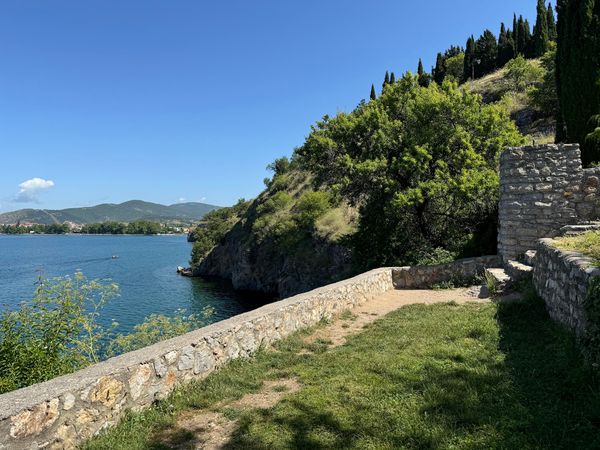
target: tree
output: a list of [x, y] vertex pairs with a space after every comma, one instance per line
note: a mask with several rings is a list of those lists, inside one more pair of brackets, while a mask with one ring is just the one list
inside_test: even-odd
[[557, 33], [556, 22], [552, 5], [549, 3], [547, 7], [547, 17], [548, 35], [548, 39], [551, 41], [556, 41], [557, 37]]
[[386, 85], [388, 85], [390, 82], [389, 73], [390, 72], [386, 71], [383, 83], [382, 84], [382, 90], [385, 89]]
[[418, 76], [421, 77], [424, 73], [424, 69], [421, 58], [419, 60], [417, 72]]
[[394, 72], [393, 71], [390, 73], [390, 77], [389, 82], [390, 84], [394, 84], [396, 81]]
[[455, 82], [461, 82], [464, 78], [464, 66], [465, 54], [461, 52], [457, 55], [448, 58], [445, 63], [446, 67], [446, 79], [450, 79]]
[[370, 99], [373, 100], [375, 100], [377, 97], [375, 89], [373, 83], [372, 85], [370, 95]]
[[512, 33], [510, 30], [506, 30], [504, 23], [502, 23], [499, 37], [498, 46], [498, 53], [496, 65], [498, 68], [502, 67], [515, 56], [514, 53], [514, 43], [512, 39]]
[[[500, 152], [508, 146], [521, 144], [523, 140], [503, 106], [482, 104], [481, 97], [459, 88], [456, 84], [446, 81], [440, 86], [434, 83], [427, 89], [419, 87], [417, 76], [408, 75], [385, 91], [377, 100], [361, 106], [351, 113], [343, 113], [318, 123], [298, 152], [302, 161], [316, 176], [318, 183], [334, 186], [345, 199], [360, 210], [359, 228], [351, 241], [355, 256], [363, 268], [387, 265], [407, 265], [422, 261], [424, 254], [430, 254], [440, 248], [454, 255], [466, 255], [473, 251], [486, 252], [495, 248], [496, 242], [494, 234], [499, 180], [497, 171]], [[492, 230], [491, 239], [478, 240], [482, 230]]]
[[444, 80], [446, 74], [445, 63], [445, 59], [441, 52], [437, 54], [435, 70], [434, 68], [433, 72], [433, 78], [436, 83], [441, 84]]
[[529, 93], [533, 105], [538, 109], [546, 114], [550, 114], [555, 117], [558, 112], [558, 99], [556, 85], [556, 72], [555, 68], [556, 54], [556, 43], [551, 41], [549, 44], [549, 50], [542, 58], [542, 66], [544, 70], [543, 80], [539, 86], [532, 89]]
[[537, 7], [537, 15], [533, 35], [533, 57], [539, 57], [545, 54], [548, 49], [549, 36], [548, 25], [548, 12], [545, 4], [545, 0], [538, 0]]
[[481, 37], [477, 40], [475, 44], [474, 61], [475, 77], [478, 78], [495, 70], [498, 51], [498, 44], [495, 35], [489, 30], [485, 30]]
[[464, 59], [463, 82], [470, 78], [474, 79], [475, 77], [474, 69], [475, 51], [475, 41], [473, 35], [467, 39], [465, 54]]
[[519, 40], [519, 25], [516, 14], [514, 14], [513, 17], [513, 22], [512, 35], [514, 46], [514, 51], [513, 53], [515, 57], [519, 52], [518, 44]]
[[525, 57], [529, 57], [531, 52], [531, 33], [529, 24], [527, 20], [524, 20], [522, 16], [520, 16], [517, 25], [518, 29], [516, 45], [517, 50], [516, 53], [524, 55]]
[[557, 5], [558, 14], [557, 33], [557, 86], [559, 102], [559, 118], [557, 122], [563, 124], [564, 128], [557, 128], [557, 140], [580, 143], [582, 147], [582, 159], [585, 166], [600, 160], [600, 155], [596, 146], [586, 143], [586, 137], [596, 131], [590, 123], [590, 118], [600, 113], [600, 0], [560, 0]]

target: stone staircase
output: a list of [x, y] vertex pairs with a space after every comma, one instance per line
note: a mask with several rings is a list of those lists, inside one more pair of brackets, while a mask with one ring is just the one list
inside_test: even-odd
[[504, 268], [487, 268], [485, 272], [485, 278], [489, 289], [490, 282], [494, 285], [493, 290], [496, 294], [504, 294], [508, 292], [517, 285], [521, 281], [531, 279], [533, 274], [533, 268], [535, 261], [535, 250], [530, 250], [526, 252], [522, 262], [518, 261], [510, 260], [505, 264]]

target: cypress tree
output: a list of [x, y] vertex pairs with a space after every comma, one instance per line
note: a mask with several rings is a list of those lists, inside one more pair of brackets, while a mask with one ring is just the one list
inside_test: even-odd
[[423, 76], [424, 72], [423, 64], [421, 59], [419, 59], [418, 67], [417, 72], [417, 73], [419, 76], [419, 77]]
[[600, 159], [600, 148], [593, 142], [596, 142], [594, 125], [600, 123], [590, 119], [600, 113], [600, 0], [559, 0], [557, 7], [558, 13], [557, 63], [556, 69], [560, 116], [557, 121], [565, 125], [557, 130], [557, 140], [580, 143], [582, 147], [582, 159], [585, 166]]
[[464, 82], [470, 78], [474, 78], [474, 70], [475, 48], [475, 41], [473, 35], [467, 39], [465, 54], [464, 63], [464, 68], [463, 72]]
[[370, 95], [370, 99], [372, 100], [376, 100], [377, 97], [375, 89], [373, 83], [372, 85]]
[[390, 84], [394, 84], [396, 80], [395, 79], [395, 75], [393, 71], [392, 71], [390, 75], [390, 79], [389, 82]]
[[436, 65], [433, 71], [433, 77], [434, 81], [438, 84], [442, 84], [444, 80], [446, 74], [445, 65], [445, 59], [442, 53], [437, 53]]
[[547, 17], [548, 37], [549, 41], [556, 41], [557, 37], [557, 33], [556, 22], [552, 5], [549, 3], [547, 7]]
[[533, 57], [539, 57], [546, 53], [548, 49], [549, 36], [547, 18], [548, 20], [548, 15], [545, 3], [545, 0], [538, 0], [537, 7], [537, 13], [536, 22], [534, 27], [533, 40]]
[[513, 37], [514, 47], [514, 52], [513, 52], [515, 56], [518, 55], [519, 51], [518, 46], [519, 36], [518, 38], [519, 25], [517, 19], [516, 14], [514, 14], [513, 18], [512, 39]]
[[514, 43], [512, 39], [512, 33], [510, 30], [506, 30], [504, 23], [502, 23], [500, 33], [498, 44], [498, 53], [496, 65], [499, 68], [503, 67], [504, 65], [514, 57]]

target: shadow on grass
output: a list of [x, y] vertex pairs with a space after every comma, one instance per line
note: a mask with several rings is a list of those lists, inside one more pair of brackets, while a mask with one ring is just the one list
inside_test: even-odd
[[[597, 380], [583, 363], [572, 335], [551, 321], [540, 299], [529, 299], [524, 302], [499, 304], [496, 317], [500, 332], [496, 340], [498, 351], [477, 354], [476, 361], [442, 346], [430, 353], [418, 371], [418, 379], [412, 378], [394, 368], [374, 364], [379, 375], [388, 381], [386, 396], [420, 397], [413, 416], [403, 421], [392, 417], [390, 407], [381, 407], [378, 423], [373, 423], [378, 411], [375, 405], [371, 411], [363, 410], [348, 402], [343, 420], [326, 408], [315, 407], [314, 403], [294, 396], [284, 408], [256, 412], [241, 418], [236, 431], [225, 448], [263, 449], [280, 448], [284, 441], [287, 448], [360, 448], [361, 442], [395, 448], [435, 448], [451, 446], [458, 448], [548, 448], [581, 449], [600, 448], [600, 399]], [[476, 345], [484, 333], [475, 326], [463, 335]], [[266, 423], [270, 425], [256, 433], [256, 425]], [[285, 439], [279, 440], [276, 433], [288, 433]]]

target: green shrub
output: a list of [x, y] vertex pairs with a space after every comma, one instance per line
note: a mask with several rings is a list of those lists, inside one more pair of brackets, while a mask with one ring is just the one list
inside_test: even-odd
[[534, 63], [526, 59], [521, 54], [507, 63], [505, 67], [506, 69], [507, 81], [511, 89], [518, 92], [523, 92], [531, 87], [539, 84], [543, 81], [544, 73], [544, 69], [540, 68]]
[[331, 208], [331, 196], [328, 192], [322, 191], [309, 191], [302, 194], [294, 208], [295, 212], [295, 217], [300, 226], [304, 228], [314, 228], [315, 221]]
[[98, 362], [103, 356], [104, 344], [109, 332], [101, 327], [97, 322], [101, 309], [107, 301], [117, 295], [119, 289], [115, 284], [86, 279], [80, 272], [71, 277], [49, 280], [40, 277], [33, 300], [22, 303], [17, 310], [3, 312], [0, 316], [0, 390], [4, 392], [47, 380], [60, 375], [74, 371], [90, 363]]
[[166, 339], [172, 338], [186, 333], [207, 325], [207, 321], [214, 313], [214, 309], [210, 307], [205, 307], [200, 315], [186, 315], [184, 310], [178, 310], [173, 317], [169, 317], [157, 314], [153, 314], [145, 318], [143, 322], [134, 326], [134, 332], [127, 334], [121, 334], [112, 339], [107, 349], [107, 355], [112, 356], [131, 351], [148, 346]]
[[153, 314], [136, 326], [131, 334], [115, 334], [116, 322], [109, 327], [103, 327], [98, 322], [103, 306], [118, 294], [118, 286], [112, 282], [86, 279], [83, 274], [77, 272], [74, 276], [49, 280], [40, 278], [33, 300], [22, 303], [17, 310], [4, 311], [0, 316], [0, 393], [6, 392], [54, 378], [77, 370], [111, 356], [130, 351], [182, 334], [205, 325], [214, 312], [212, 308], [205, 308], [200, 315], [185, 315], [182, 310], [176, 312], [175, 317]]

